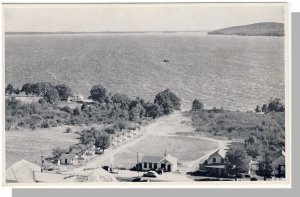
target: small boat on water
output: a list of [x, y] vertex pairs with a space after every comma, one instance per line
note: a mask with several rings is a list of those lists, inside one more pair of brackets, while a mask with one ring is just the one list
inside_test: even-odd
[[169, 62], [171, 62], [166, 58], [162, 61], [166, 63]]

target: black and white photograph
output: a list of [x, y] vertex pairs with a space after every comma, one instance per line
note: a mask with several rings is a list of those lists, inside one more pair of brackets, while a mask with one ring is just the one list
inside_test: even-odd
[[244, 185], [289, 184], [291, 179], [290, 158], [290, 135], [289, 30], [288, 3], [158, 3], [112, 4], [3, 4], [3, 63], [5, 98], [3, 109], [5, 116], [5, 130], [2, 141], [4, 145], [3, 178], [7, 186], [71, 185], [80, 186], [140, 186], [181, 185], [196, 187], [228, 184], [233, 187]]

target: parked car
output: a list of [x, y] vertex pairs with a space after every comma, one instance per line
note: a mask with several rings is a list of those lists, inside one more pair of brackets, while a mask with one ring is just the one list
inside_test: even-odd
[[110, 173], [117, 174], [118, 174], [119, 170], [118, 168], [111, 168], [111, 169]]
[[131, 181], [134, 182], [149, 182], [149, 180], [141, 178], [142, 177], [139, 177], [135, 178]]
[[245, 174], [245, 178], [250, 178], [252, 177], [248, 174]]
[[251, 176], [250, 181], [257, 181], [258, 179], [256, 177], [252, 177]]
[[103, 150], [99, 148], [96, 148], [95, 153], [96, 154], [103, 154]]
[[143, 174], [144, 177], [148, 177], [157, 178], [158, 177], [158, 173], [154, 171], [149, 171]]

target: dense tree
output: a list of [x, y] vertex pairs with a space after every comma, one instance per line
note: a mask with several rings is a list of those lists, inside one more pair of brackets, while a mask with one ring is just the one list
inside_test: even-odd
[[252, 144], [248, 144], [246, 148], [246, 151], [249, 156], [251, 156], [254, 160], [257, 156], [261, 155], [263, 149], [263, 145], [259, 142], [256, 142]]
[[149, 102], [148, 102], [144, 104], [145, 112], [145, 116], [147, 117], [156, 118], [162, 115], [163, 115], [164, 111], [163, 113], [163, 107], [155, 103], [154, 104]]
[[258, 174], [262, 176], [264, 176], [264, 180], [266, 180], [266, 178], [270, 178], [272, 175], [274, 170], [273, 157], [272, 158], [273, 154], [270, 150], [265, 149], [258, 164]]
[[14, 93], [18, 95], [19, 93], [20, 95], [20, 91], [21, 92], [19, 88], [15, 88], [17, 89], [14, 89]]
[[10, 94], [11, 95], [14, 91], [13, 85], [12, 84], [8, 84], [6, 88], [5, 89], [5, 94]]
[[202, 110], [204, 106], [203, 105], [198, 99], [195, 99], [192, 104], [192, 110]]
[[81, 110], [83, 111], [88, 109], [88, 105], [85, 103], [84, 102], [81, 106]]
[[155, 103], [163, 107], [164, 114], [169, 114], [173, 112], [175, 110], [180, 110], [181, 108], [181, 101], [179, 97], [177, 97], [177, 95], [168, 89], [167, 89], [162, 92], [159, 92], [156, 96], [154, 102]]
[[30, 116], [29, 125], [30, 123], [30, 128], [34, 130], [37, 126], [37, 124], [41, 123], [43, 119], [41, 116], [34, 114]]
[[268, 112], [283, 112], [285, 111], [285, 107], [283, 103], [279, 98], [274, 98], [276, 99], [270, 99], [268, 104], [267, 111]]
[[76, 107], [73, 112], [74, 115], [80, 115], [81, 113], [80, 109], [77, 107]]
[[110, 138], [109, 134], [108, 134], [104, 132], [99, 132], [101, 133], [97, 133], [99, 134], [95, 136], [95, 145], [96, 147], [100, 147], [103, 151], [104, 154], [105, 149], [109, 148], [110, 144]]
[[262, 112], [267, 113], [268, 104], [267, 106], [267, 104], [263, 104], [262, 108]]
[[242, 173], [248, 171], [249, 165], [249, 160], [245, 151], [239, 148], [230, 148], [229, 151], [227, 151], [225, 159], [227, 164], [227, 167], [228, 171], [233, 173], [237, 176], [238, 173]]
[[68, 106], [64, 106], [64, 107], [59, 110], [69, 113], [70, 114], [74, 113], [73, 112], [73, 110]]
[[256, 114], [257, 113], [262, 112], [262, 109], [258, 104], [255, 109]]
[[69, 100], [68, 99], [68, 97], [72, 96], [72, 92], [71, 88], [70, 88], [67, 86], [63, 84], [59, 85], [56, 85], [55, 87], [57, 90], [59, 94], [60, 100], [65, 101]]
[[100, 85], [95, 85], [97, 86], [93, 86], [90, 92], [90, 93], [89, 99], [91, 99], [95, 101], [97, 101], [101, 103], [104, 102], [107, 95], [107, 91], [104, 87]]
[[33, 84], [31, 83], [26, 83], [22, 86], [21, 91], [22, 93], [23, 91], [26, 95], [31, 94], [33, 93], [33, 89], [32, 88]]
[[59, 94], [57, 90], [58, 89], [53, 88], [49, 88], [44, 94], [44, 97], [46, 101], [52, 104], [57, 103], [59, 100]]
[[140, 120], [140, 118], [144, 117], [145, 113], [145, 110], [143, 106], [144, 102], [144, 101], [139, 99], [139, 98], [134, 99], [136, 100], [131, 101], [130, 105], [129, 106], [129, 120], [132, 121], [136, 121]]
[[80, 139], [80, 143], [83, 144], [91, 144], [89, 143], [95, 144], [95, 137], [94, 132], [96, 131], [92, 130], [84, 130], [81, 132]]
[[118, 93], [114, 94], [111, 98], [112, 102], [122, 109], [127, 110], [128, 110], [129, 106], [130, 102], [131, 104], [131, 99], [125, 94], [121, 94]]
[[58, 159], [62, 154], [66, 152], [66, 150], [59, 147], [56, 148], [55, 148], [52, 150], [52, 154], [55, 159]]

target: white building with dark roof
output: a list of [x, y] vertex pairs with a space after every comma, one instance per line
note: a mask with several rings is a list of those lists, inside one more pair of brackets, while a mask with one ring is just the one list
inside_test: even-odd
[[144, 171], [160, 169], [162, 169], [166, 172], [173, 172], [177, 171], [178, 167], [178, 159], [175, 157], [174, 157], [169, 154], [165, 155], [167, 156], [145, 156], [142, 158], [141, 165], [141, 169]]

